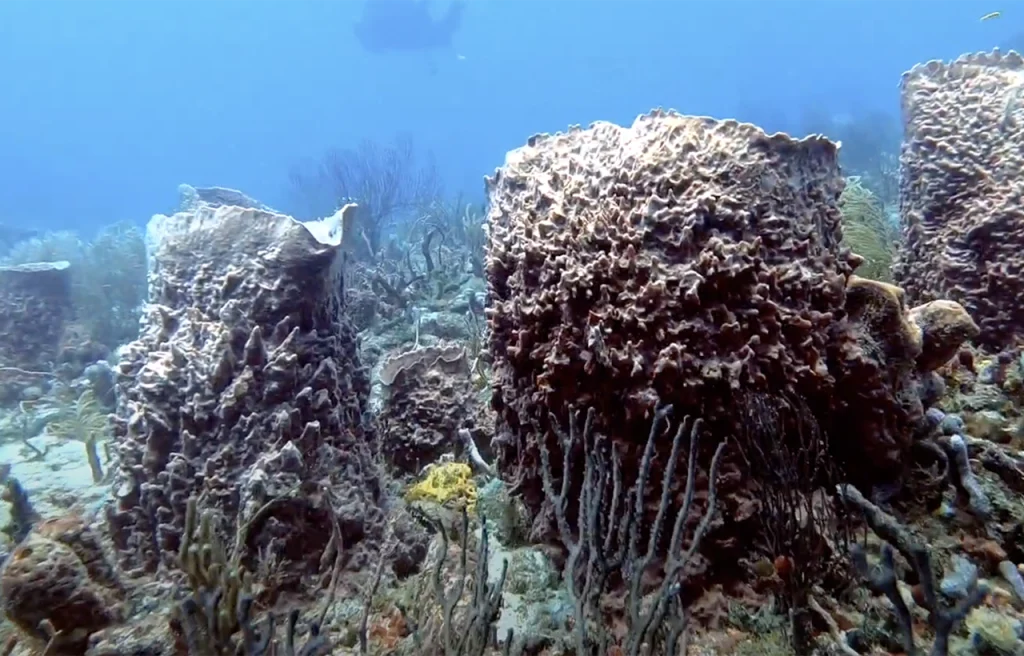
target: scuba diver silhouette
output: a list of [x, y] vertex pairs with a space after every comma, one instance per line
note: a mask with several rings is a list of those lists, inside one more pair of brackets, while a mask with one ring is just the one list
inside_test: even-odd
[[460, 25], [465, 5], [464, 0], [454, 0], [441, 17], [435, 19], [428, 8], [429, 0], [366, 0], [360, 19], [353, 25], [353, 32], [363, 49], [374, 54], [393, 52], [427, 52], [452, 47], [452, 39]]

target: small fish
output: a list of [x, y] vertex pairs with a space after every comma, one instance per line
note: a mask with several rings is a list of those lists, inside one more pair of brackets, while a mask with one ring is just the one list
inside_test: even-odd
[[998, 18], [1001, 16], [1001, 12], [995, 11], [987, 14], [981, 17], [980, 20], [982, 22]]

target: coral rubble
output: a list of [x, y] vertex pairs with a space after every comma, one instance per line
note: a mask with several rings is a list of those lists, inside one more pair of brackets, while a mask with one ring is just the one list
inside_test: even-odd
[[116, 485], [117, 503], [107, 515], [124, 566], [152, 571], [173, 563], [183, 538], [189, 497], [197, 497], [200, 512], [216, 511], [224, 522], [216, 530], [238, 527], [242, 553], [269, 549], [285, 562], [286, 580], [298, 585], [316, 568], [336, 522], [353, 559], [360, 541], [377, 534], [381, 520], [379, 475], [371, 456], [372, 434], [363, 421], [370, 384], [358, 360], [356, 338], [343, 310], [344, 260], [340, 245], [319, 243], [306, 227], [289, 217], [258, 209], [200, 204], [190, 211], [152, 218], [147, 230], [152, 250], [150, 297], [141, 337], [126, 348], [118, 367], [118, 415], [115, 430], [119, 459]]
[[1020, 201], [1024, 183], [1021, 173], [1024, 163], [1024, 108], [1021, 94], [1024, 89], [1024, 57], [1014, 52], [996, 52], [967, 55], [948, 63], [933, 61], [919, 65], [903, 75], [901, 87], [905, 134], [901, 157], [901, 208], [904, 235], [894, 272], [896, 280], [916, 303], [945, 297], [961, 303], [981, 328], [978, 343], [995, 350], [1012, 345], [1024, 322], [1024, 271], [1024, 213]]

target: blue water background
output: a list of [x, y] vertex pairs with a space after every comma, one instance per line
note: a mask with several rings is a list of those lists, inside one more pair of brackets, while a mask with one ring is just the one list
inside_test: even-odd
[[[90, 230], [118, 220], [141, 222], [173, 207], [178, 183], [237, 187], [275, 207], [290, 209], [289, 170], [334, 148], [355, 146], [363, 138], [387, 143], [400, 132], [411, 135], [419, 151], [432, 151], [447, 190], [482, 197], [482, 177], [502, 164], [506, 151], [523, 144], [529, 135], [601, 119], [625, 123], [653, 107], [754, 121], [769, 129], [799, 132], [809, 114], [839, 119], [881, 110], [897, 117], [899, 74], [917, 62], [991, 48], [1024, 30], [1024, 4], [933, 0], [752, 0], [747, 2], [671, 0], [470, 0], [451, 50], [375, 55], [364, 51], [351, 33], [362, 7], [358, 0], [174, 0], [5, 0], [0, 3], [0, 220], [36, 228]], [[1003, 9], [1000, 19], [979, 21], [983, 13]], [[445, 0], [432, 0], [436, 13], [443, 12]]]

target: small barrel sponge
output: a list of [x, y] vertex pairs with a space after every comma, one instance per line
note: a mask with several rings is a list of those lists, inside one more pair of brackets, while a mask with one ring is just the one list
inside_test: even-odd
[[894, 266], [894, 280], [907, 291], [909, 302], [917, 304], [944, 298], [959, 302], [980, 327], [977, 343], [992, 351], [1013, 345], [1024, 322], [1024, 215], [1024, 65], [1024, 58], [1014, 52], [995, 52], [966, 55], [950, 63], [935, 61], [916, 66], [902, 77], [901, 90], [905, 135], [901, 153], [900, 204], [905, 233]]
[[5, 317], [0, 330], [0, 361], [9, 366], [35, 369], [58, 359], [64, 327], [73, 315], [72, 294], [72, 268], [68, 261], [40, 262], [0, 267], [0, 316]]
[[[56, 632], [62, 645], [83, 644], [90, 634], [107, 627], [120, 619], [120, 590], [101, 552], [96, 553], [99, 544], [83, 538], [84, 534], [57, 525], [32, 533], [12, 552], [0, 576], [3, 609], [8, 619], [26, 633], [44, 641], [50, 638], [48, 630]], [[63, 537], [68, 537], [68, 545], [59, 540]], [[51, 624], [49, 629], [42, 628], [44, 622]]]
[[452, 449], [453, 437], [471, 414], [474, 397], [470, 373], [470, 365], [461, 346], [442, 343], [436, 346], [421, 347], [387, 356], [383, 363], [379, 376], [383, 391], [378, 418], [389, 429], [382, 434], [385, 446], [384, 457], [396, 475], [416, 475], [426, 465], [437, 461], [441, 455]]
[[35, 528], [35, 532], [41, 537], [58, 542], [72, 549], [87, 569], [90, 579], [110, 589], [119, 591], [124, 590], [113, 566], [109, 562], [103, 549], [99, 535], [78, 515], [74, 514], [44, 521]]

